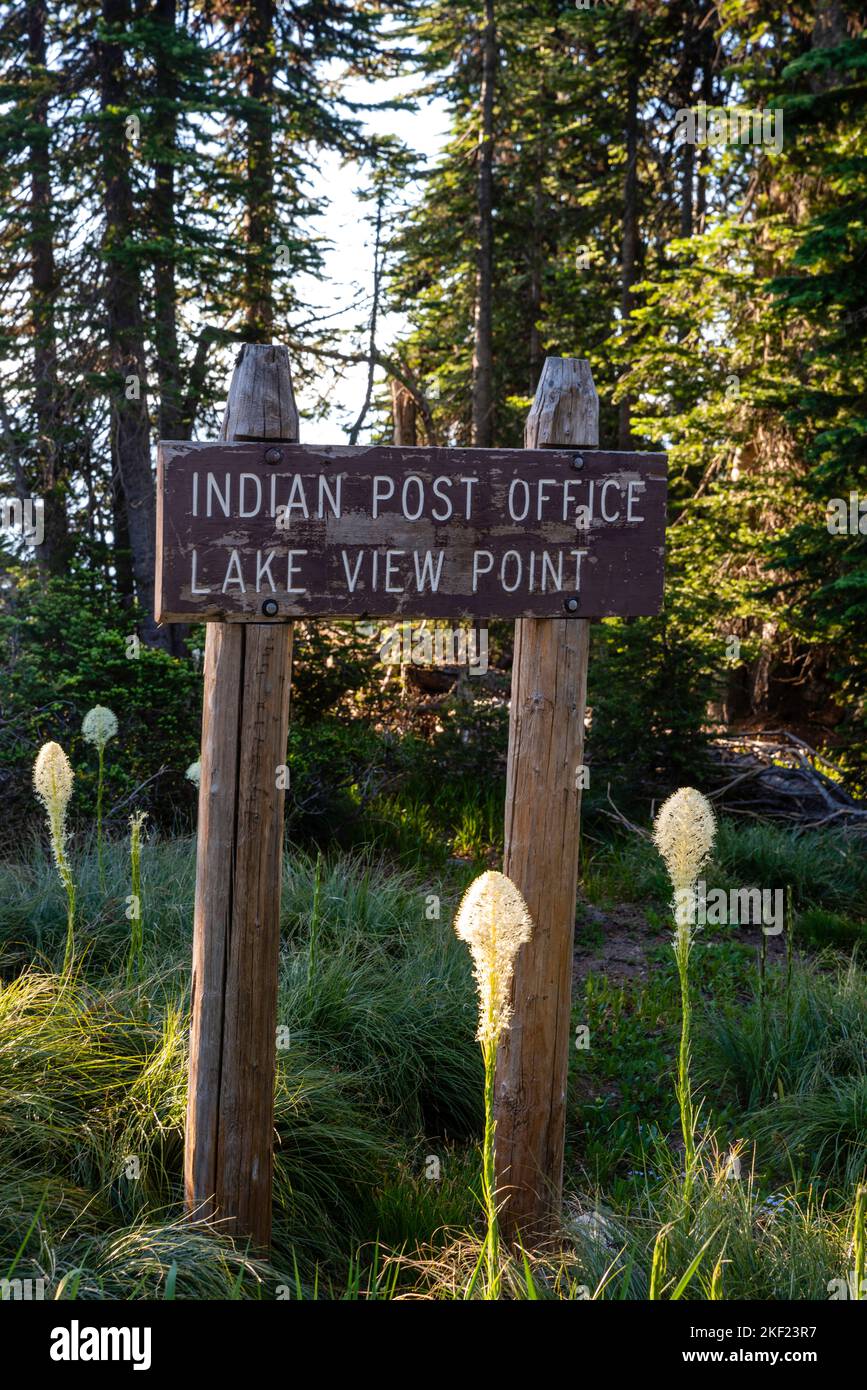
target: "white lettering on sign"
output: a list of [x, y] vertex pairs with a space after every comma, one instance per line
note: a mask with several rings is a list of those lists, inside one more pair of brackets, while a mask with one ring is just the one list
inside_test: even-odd
[[230, 444], [161, 443], [159, 482], [158, 610], [161, 621], [183, 621], [187, 617], [258, 621], [307, 615], [449, 617], [637, 615], [659, 611], [662, 594], [666, 477], [664, 455], [594, 450], [477, 450], [468, 448], [274, 445], [242, 441]]
[[[197, 469], [193, 471], [190, 479], [192, 516], [237, 518], [246, 520], [266, 516], [273, 517], [277, 530], [289, 530], [293, 520], [342, 518], [344, 474], [315, 476], [272, 474], [267, 490], [255, 474], [243, 472], [234, 477], [228, 472], [221, 476], [209, 471], [202, 480]], [[506, 511], [511, 522], [523, 523], [532, 518], [541, 523], [573, 519], [584, 524], [641, 523], [645, 518], [634, 510], [645, 483], [635, 478], [609, 477], [597, 488], [595, 480], [543, 478], [531, 482], [521, 478], [513, 479], [508, 488]], [[427, 482], [416, 474], [403, 479], [399, 492], [391, 475], [375, 475], [371, 481], [370, 512], [373, 520], [394, 512], [411, 523], [427, 518], [442, 524], [458, 517], [468, 522], [473, 517], [474, 489], [480, 484], [479, 476], [439, 476]], [[204, 508], [199, 506], [204, 492]]]
[[[343, 475], [310, 477], [282, 474], [271, 475], [267, 492], [257, 474], [243, 472], [235, 478], [227, 472], [221, 481], [213, 472], [206, 473], [202, 482], [198, 469], [191, 474], [191, 514], [195, 517], [203, 515], [209, 518], [221, 514], [228, 518], [234, 515], [246, 519], [267, 515], [275, 519], [278, 529], [288, 529], [293, 513], [308, 520], [311, 516], [322, 519], [329, 515], [339, 518], [342, 512], [342, 497]], [[205, 507], [200, 509], [200, 498], [204, 492]]]
[[[472, 593], [478, 592], [480, 579], [490, 575], [503, 593], [527, 592], [534, 593], [580, 592], [581, 568], [586, 549], [521, 553], [511, 548], [497, 560], [491, 551], [480, 549], [472, 552]], [[353, 594], [360, 589], [376, 593], [438, 593], [442, 579], [445, 552], [388, 550], [381, 554], [376, 550], [361, 549], [354, 553], [342, 548], [341, 560], [347, 592]], [[220, 587], [220, 592], [280, 592], [273, 568], [282, 561], [287, 578], [283, 592], [300, 595], [309, 591], [303, 581], [303, 559], [309, 552], [305, 549], [256, 551], [251, 557], [233, 547], [228, 556]], [[191, 553], [191, 593], [208, 595], [214, 587], [199, 583], [198, 556], [195, 547]]]

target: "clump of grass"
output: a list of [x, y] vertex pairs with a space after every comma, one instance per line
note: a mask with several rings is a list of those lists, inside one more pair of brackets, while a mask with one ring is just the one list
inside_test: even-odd
[[648, 1154], [657, 1176], [639, 1188], [622, 1223], [623, 1245], [620, 1262], [632, 1265], [635, 1277], [658, 1299], [826, 1299], [828, 1282], [845, 1263], [846, 1221], [827, 1207], [814, 1188], [791, 1185], [770, 1193], [758, 1183], [754, 1169], [744, 1164], [735, 1177], [729, 1153], [718, 1149], [712, 1137], [706, 1137], [700, 1145], [689, 1216], [684, 1221], [678, 1169], [661, 1140]]
[[745, 1112], [745, 1126], [769, 1161], [783, 1150], [783, 1168], [793, 1165], [809, 1173], [830, 1172], [851, 1183], [864, 1177], [867, 1148], [867, 974], [854, 962], [843, 963], [827, 955], [814, 961], [796, 960], [767, 991], [764, 1007], [757, 994], [750, 1000], [739, 999], [706, 1010], [702, 1028], [702, 1069], [717, 1096]]
[[194, 1226], [179, 1217], [173, 1220], [141, 1219], [132, 1224], [94, 1233], [72, 1229], [44, 1252], [38, 1267], [46, 1271], [50, 1289], [49, 1296], [57, 1300], [226, 1300], [274, 1298], [279, 1276], [268, 1262], [252, 1258], [217, 1229]]
[[387, 1177], [375, 1194], [376, 1229], [384, 1246], [392, 1250], [419, 1246], [444, 1247], [472, 1225], [480, 1199], [478, 1165], [475, 1155], [470, 1149], [429, 1139], [419, 1141]]
[[861, 920], [820, 907], [810, 907], [799, 913], [797, 923], [798, 936], [805, 943], [817, 948], [833, 947], [840, 950], [858, 946], [863, 951], [867, 946], [867, 921]]
[[[510, 1301], [566, 1301], [599, 1299], [604, 1296], [616, 1264], [608, 1250], [595, 1250], [589, 1261], [585, 1260], [580, 1237], [574, 1237], [571, 1225], [557, 1236], [534, 1242], [531, 1249], [498, 1247], [497, 1283], [498, 1297]], [[445, 1229], [437, 1233], [436, 1238], [415, 1248], [391, 1253], [388, 1263], [399, 1271], [394, 1283], [395, 1296], [404, 1299], [425, 1299], [435, 1301], [463, 1301], [488, 1298], [488, 1286], [478, 1278], [488, 1247], [486, 1237], [463, 1230], [457, 1233]]]

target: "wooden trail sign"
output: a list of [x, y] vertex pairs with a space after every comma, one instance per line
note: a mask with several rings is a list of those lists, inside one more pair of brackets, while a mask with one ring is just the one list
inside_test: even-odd
[[664, 454], [591, 451], [289, 446], [167, 442], [159, 446], [157, 610], [160, 621], [283, 619], [296, 616], [473, 618], [638, 615], [659, 611], [662, 593], [666, 479]]
[[534, 918], [534, 939], [517, 960], [512, 1028], [501, 1051], [497, 1080], [497, 1159], [506, 1230], [530, 1239], [549, 1229], [560, 1198], [579, 827], [589, 616], [654, 614], [661, 607], [666, 485], [664, 454], [598, 451], [598, 403], [587, 363], [574, 359], [546, 360], [521, 450], [301, 446], [286, 349], [245, 343], [236, 362], [220, 443], [160, 442], [158, 471], [157, 620], [207, 621], [193, 958], [191, 1046], [185, 1156], [187, 1210], [267, 1247], [270, 1241], [277, 979], [283, 814], [293, 621], [295, 617], [517, 618], [510, 721], [504, 871], [520, 886]]

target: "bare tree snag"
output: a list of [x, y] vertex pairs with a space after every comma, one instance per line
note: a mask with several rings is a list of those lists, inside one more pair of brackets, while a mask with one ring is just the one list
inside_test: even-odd
[[[516, 622], [506, 794], [504, 871], [521, 889], [534, 920], [534, 936], [519, 954], [513, 988], [514, 1013], [511, 1027], [500, 1046], [495, 1093], [497, 1177], [505, 1236], [534, 1242], [551, 1232], [559, 1218], [562, 1193], [566, 1089], [571, 1031], [571, 979], [579, 846], [580, 812], [589, 634], [588, 619], [523, 619]], [[545, 362], [525, 430], [526, 447], [595, 447], [598, 443], [598, 400], [587, 361], [549, 357]]]
[[476, 203], [476, 267], [472, 375], [472, 442], [475, 447], [490, 447], [494, 441], [493, 376], [493, 180], [495, 92], [498, 55], [496, 22], [494, 0], [484, 0], [484, 23], [481, 36], [482, 77], [480, 95], [480, 124], [477, 150]]
[[417, 405], [410, 391], [392, 376], [391, 383], [393, 435], [392, 442], [394, 446], [417, 446]]
[[[293, 629], [289, 622], [230, 624], [208, 623], [206, 640], [193, 957], [191, 1043], [185, 1155], [185, 1201], [190, 1216], [219, 1221], [220, 1227], [265, 1247], [270, 1243], [277, 985], [284, 793], [277, 785], [277, 770], [286, 759]], [[284, 347], [244, 344], [237, 359], [223, 423], [222, 438], [298, 442], [298, 423], [287, 351]]]

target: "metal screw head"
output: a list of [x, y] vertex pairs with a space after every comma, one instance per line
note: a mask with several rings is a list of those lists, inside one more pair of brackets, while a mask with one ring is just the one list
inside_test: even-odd
[[571, 464], [572, 468], [576, 470], [581, 470], [584, 466], [584, 460], [582, 454], [577, 454], [573, 456]]
[[567, 612], [572, 613], [576, 613], [579, 608], [579, 601], [575, 596], [570, 596], [564, 602], [564, 607]]
[[278, 612], [279, 607], [277, 602], [274, 598], [265, 599], [262, 605], [262, 612], [267, 616], [275, 616]]
[[272, 447], [266, 450], [264, 457], [265, 464], [276, 465], [282, 462], [283, 458], [283, 453], [280, 448]]

